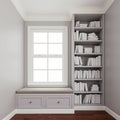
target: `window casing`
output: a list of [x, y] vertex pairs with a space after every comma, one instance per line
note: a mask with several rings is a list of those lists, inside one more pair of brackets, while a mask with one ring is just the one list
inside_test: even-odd
[[28, 52], [27, 63], [28, 61], [27, 70], [27, 84], [28, 86], [41, 87], [67, 87], [68, 85], [68, 31], [66, 26], [29, 26], [28, 29]]

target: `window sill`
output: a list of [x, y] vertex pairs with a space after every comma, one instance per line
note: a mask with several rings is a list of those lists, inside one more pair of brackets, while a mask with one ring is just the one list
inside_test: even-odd
[[16, 91], [16, 94], [62, 94], [69, 93], [67, 94], [72, 93], [73, 93], [73, 89], [69, 88], [23, 88], [21, 89]]

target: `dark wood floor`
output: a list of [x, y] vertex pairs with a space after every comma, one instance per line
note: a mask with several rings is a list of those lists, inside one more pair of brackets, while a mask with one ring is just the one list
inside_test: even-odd
[[17, 114], [10, 120], [115, 120], [114, 118], [104, 111], [76, 111], [75, 114]]

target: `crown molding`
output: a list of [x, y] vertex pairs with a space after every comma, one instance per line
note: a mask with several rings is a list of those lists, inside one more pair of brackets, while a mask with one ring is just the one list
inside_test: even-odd
[[20, 15], [25, 21], [25, 19], [26, 15], [23, 9], [22, 8], [22, 7], [19, 2], [20, 1], [10, 0]]
[[104, 13], [102, 9], [92, 8], [94, 9], [88, 8], [85, 9], [75, 10], [72, 12], [68, 14], [58, 14], [60, 13], [56, 14], [48, 14], [50, 13], [46, 14], [39, 14], [33, 15], [35, 14], [31, 15], [26, 15], [26, 17], [24, 17], [24, 20], [27, 21], [70, 21], [72, 17], [72, 14], [78, 14], [76, 13], [81, 14], [104, 14]]
[[104, 7], [103, 11], [104, 11], [105, 14], [107, 11], [111, 6], [115, 0], [108, 0]]
[[78, 13], [79, 14], [105, 14], [107, 10], [108, 10], [115, 0], [108, 0], [105, 5], [101, 8], [87, 8], [89, 7], [82, 9], [82, 8], [78, 10], [71, 11], [70, 13], [66, 14], [62, 13], [64, 14], [59, 13], [61, 14], [57, 13], [59, 14], [55, 13], [56, 14], [47, 13], [43, 14], [45, 13], [39, 14], [29, 14], [29, 15], [25, 13], [25, 12], [22, 8], [21, 3], [20, 5], [19, 1], [11, 0], [11, 1], [19, 13], [22, 17], [24, 21], [70, 21], [72, 17], [72, 14]]

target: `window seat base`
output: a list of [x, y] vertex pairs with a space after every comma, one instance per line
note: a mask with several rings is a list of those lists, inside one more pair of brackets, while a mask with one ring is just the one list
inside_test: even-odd
[[73, 93], [73, 89], [71, 88], [23, 88], [21, 89], [16, 91], [16, 94], [62, 94], [69, 93]]

